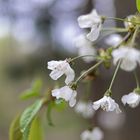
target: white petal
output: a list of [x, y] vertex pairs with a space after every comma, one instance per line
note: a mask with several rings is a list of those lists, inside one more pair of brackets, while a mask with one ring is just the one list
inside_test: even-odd
[[[138, 94], [133, 94], [132, 92], [129, 96], [129, 99], [127, 101], [128, 104], [135, 103], [139, 100], [140, 96]], [[133, 94], [133, 95], [132, 94]]]
[[128, 71], [133, 71], [137, 66], [137, 65], [136, 61], [132, 61], [127, 59], [124, 59], [121, 64], [120, 66], [123, 70]]
[[53, 70], [50, 74], [50, 77], [54, 80], [56, 80], [61, 77], [64, 73], [63, 71], [59, 71], [56, 69], [57, 70]]
[[74, 98], [72, 98], [69, 102], [70, 107], [73, 107], [76, 103], [76, 99]]
[[78, 18], [78, 22], [80, 27], [83, 28], [89, 28], [93, 26], [93, 24], [101, 23], [101, 17], [100, 17], [95, 9], [93, 9], [92, 12], [86, 15], [83, 15]]
[[74, 43], [76, 47], [80, 49], [81, 48], [88, 46], [92, 46], [92, 42], [87, 39], [86, 34], [82, 34], [77, 37], [76, 38], [75, 40], [74, 38]]
[[107, 98], [108, 104], [108, 111], [114, 111], [116, 107], [116, 104], [114, 100], [110, 97]]
[[96, 24], [94, 25], [93, 25], [90, 33], [88, 35], [87, 33], [87, 38], [92, 41], [98, 40], [97, 39], [99, 36], [101, 30], [101, 26], [103, 25], [99, 24]]
[[74, 79], [75, 75], [74, 73], [70, 74], [67, 74], [65, 81], [66, 85], [70, 84]]
[[83, 15], [78, 18], [78, 22], [80, 27], [83, 28], [88, 28], [92, 27], [93, 22], [92, 19], [91, 15], [89, 14], [87, 15]]
[[94, 110], [98, 110], [99, 109], [101, 104], [100, 100], [99, 100], [95, 102], [93, 102], [93, 108]]
[[131, 93], [127, 95], [124, 95], [122, 98], [122, 100], [123, 104], [127, 104], [125, 103], [131, 104], [136, 103], [139, 99], [139, 95], [135, 93]]
[[140, 60], [140, 51], [134, 48], [130, 48], [130, 47], [125, 46], [120, 48], [119, 48], [113, 51], [112, 53], [113, 59], [113, 64], [114, 62], [115, 66], [120, 59], [122, 60], [121, 67], [120, 65], [121, 69], [122, 69], [126, 71], [131, 71], [135, 69], [137, 65], [138, 62], [139, 64]]
[[75, 45], [78, 49], [78, 55], [80, 56], [89, 55], [93, 55], [91, 56], [87, 57], [89, 56], [83, 57], [82, 58], [83, 60], [88, 63], [89, 62], [94, 61], [96, 58], [97, 53], [96, 49], [92, 46], [92, 42], [90, 40], [89, 41], [85, 35], [81, 34], [80, 37], [79, 35], [75, 41]]
[[73, 69], [69, 66], [68, 66], [66, 71], [65, 72], [66, 77], [65, 82], [67, 85], [73, 81], [75, 77], [75, 74]]
[[128, 53], [128, 47], [124, 46], [120, 46], [122, 47], [114, 50], [113, 49], [112, 56], [115, 58], [119, 58], [119, 59], [124, 57], [125, 56], [123, 55]]
[[52, 90], [52, 96], [57, 98], [58, 100], [60, 97], [60, 90], [59, 89], [56, 89]]
[[92, 18], [94, 21], [94, 23], [98, 23], [101, 22], [101, 18], [98, 14], [96, 10], [97, 9], [93, 9], [91, 13]]
[[109, 111], [116, 111], [118, 113], [122, 112], [121, 111], [119, 108], [118, 104], [110, 97], [106, 96], [104, 96], [104, 97], [97, 101], [93, 103], [93, 108], [96, 110], [100, 107], [104, 110], [108, 112]]
[[102, 131], [101, 132], [100, 128], [96, 127], [91, 131], [87, 130], [85, 131], [80, 135], [81, 139], [82, 140], [102, 140], [103, 139], [103, 135], [104, 135]]
[[91, 132], [88, 130], [84, 131], [81, 135], [80, 134], [81, 140], [91, 140]]
[[124, 95], [121, 99], [121, 100], [124, 105], [128, 102], [127, 101], [128, 96], [126, 95]]
[[84, 61], [88, 63], [95, 60], [97, 55], [97, 53], [96, 49], [91, 46], [86, 46], [79, 48], [79, 56], [89, 55], [93, 55], [88, 57], [88, 56], [82, 58]]
[[122, 112], [120, 109], [118, 104], [116, 102], [116, 110], [115, 108], [116, 112], [117, 114], [118, 112], [118, 114]]
[[105, 43], [110, 46], [115, 46], [119, 45], [119, 44], [122, 40], [122, 36], [118, 34], [113, 34], [111, 35], [105, 39]]
[[71, 97], [69, 101], [70, 108], [71, 107], [73, 107], [76, 103], [76, 99], [77, 93], [74, 89], [71, 96]]
[[94, 113], [94, 111], [92, 107], [92, 102], [88, 102], [80, 101], [76, 104], [75, 108], [75, 112], [79, 113], [80, 114], [85, 118], [89, 118], [93, 117]]
[[83, 111], [84, 109], [85, 111], [85, 103], [83, 101], [79, 101], [76, 105], [75, 107], [75, 111], [78, 113], [82, 113]]
[[99, 140], [103, 139], [104, 134], [103, 133], [100, 128], [96, 127], [95, 127], [92, 132], [92, 136], [93, 140]]
[[66, 78], [65, 83], [68, 84], [74, 80], [75, 75], [74, 70], [70, 67], [69, 63], [65, 60], [63, 61], [52, 61], [48, 62], [48, 69], [50, 69], [53, 71], [50, 73], [50, 77], [54, 80], [57, 80], [59, 78], [64, 74], [66, 75]]
[[61, 91], [60, 90], [61, 94], [61, 97], [67, 101], [69, 101], [70, 100], [73, 93], [73, 91], [69, 86], [65, 86], [60, 89]]
[[59, 61], [57, 61], [51, 60], [53, 61], [49, 61], [48, 64], [48, 69], [53, 70], [55, 69], [55, 66], [56, 68], [59, 63]]
[[77, 93], [74, 89], [73, 91], [69, 86], [65, 86], [59, 89], [56, 89], [52, 90], [52, 96], [56, 97], [57, 99], [61, 98], [65, 100], [65, 101], [69, 101], [70, 108], [71, 107], [73, 107], [76, 103], [76, 99]]
[[99, 110], [100, 106], [102, 106], [102, 103], [103, 105], [107, 98], [106, 96], [105, 96], [99, 100], [95, 102], [93, 102], [93, 109], [97, 110], [98, 108]]
[[119, 107], [119, 106], [115, 101], [115, 100], [110, 97], [107, 97], [108, 99], [109, 104], [108, 109], [108, 111], [116, 111], [116, 113], [121, 113], [122, 112]]

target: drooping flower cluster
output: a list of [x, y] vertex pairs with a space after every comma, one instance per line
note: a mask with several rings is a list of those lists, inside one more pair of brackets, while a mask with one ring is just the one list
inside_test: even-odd
[[[124, 24], [125, 28], [123, 28], [123, 31], [130, 33], [129, 34], [123, 38], [121, 35], [117, 34], [113, 34], [106, 38], [105, 42], [110, 48], [102, 50], [104, 51], [99, 51], [97, 47], [95, 48], [93, 44], [93, 42], [97, 40], [103, 27], [104, 20], [108, 18], [103, 16], [99, 15], [95, 9], [93, 9], [89, 14], [78, 17], [78, 23], [81, 28], [91, 28], [91, 31], [86, 35], [87, 34], [82, 34], [77, 37], [74, 41], [75, 46], [78, 48], [78, 52], [79, 58], [81, 58], [86, 62], [96, 61], [100, 61], [104, 63], [105, 64], [110, 64], [110, 61], [113, 60], [113, 64], [117, 67], [112, 79], [113, 81], [111, 82], [110, 89], [111, 90], [114, 80], [119, 68], [123, 70], [128, 72], [132, 71], [136, 69], [137, 65], [140, 65], [140, 52], [138, 49], [134, 48], [135, 44], [134, 45], [136, 34], [137, 36], [136, 24], [133, 24], [133, 22], [137, 21], [137, 17], [134, 15], [129, 16], [124, 20]], [[57, 80], [63, 75], [67, 76], [66, 77], [65, 82], [66, 86], [56, 89], [52, 90], [52, 96], [56, 97], [56, 99], [60, 99], [61, 98], [68, 102], [71, 107], [73, 107], [76, 103], [76, 96], [77, 94], [76, 89], [78, 82], [93, 70], [96, 66], [96, 65], [90, 68], [75, 81], [74, 80], [75, 76], [75, 72], [74, 71], [71, 67], [69, 61], [65, 60], [61, 60], [59, 61], [52, 61], [48, 62], [48, 69], [52, 70], [51, 74], [50, 72], [50, 76], [53, 80]], [[99, 101], [93, 102], [92, 110], [91, 107], [91, 103], [90, 105], [83, 102], [78, 102], [75, 108], [76, 112], [80, 113], [83, 117], [88, 118], [89, 116], [89, 118], [94, 114], [93, 112], [101, 107], [104, 110], [108, 112], [109, 111], [115, 111], [118, 113], [122, 112], [121, 111], [118, 104], [116, 103], [114, 99], [112, 99], [110, 95], [108, 96], [104, 95], [102, 99], [97, 100]], [[132, 107], [136, 107], [139, 103], [140, 101], [139, 94], [138, 94], [134, 92], [129, 94], [122, 97], [122, 101], [125, 106], [126, 102], [128, 104]], [[116, 28], [116, 31], [121, 31], [121, 29], [117, 30]], [[100, 62], [96, 64], [100, 64]], [[73, 87], [74, 84], [74, 89]]]
[[76, 98], [77, 92], [70, 87], [69, 84], [74, 80], [75, 74], [74, 70], [70, 67], [70, 65], [67, 61], [67, 60], [62, 61], [62, 60], [60, 61], [52, 61], [48, 62], [48, 69], [52, 70], [51, 74], [50, 72], [50, 77], [54, 80], [56, 80], [61, 77], [61, 76], [65, 74], [66, 75], [66, 79], [65, 80], [66, 86], [65, 86], [61, 88], [52, 90], [52, 96], [55, 97], [57, 98], [55, 99], [63, 99], [68, 102], [69, 102], [70, 107], [73, 107], [76, 103]]

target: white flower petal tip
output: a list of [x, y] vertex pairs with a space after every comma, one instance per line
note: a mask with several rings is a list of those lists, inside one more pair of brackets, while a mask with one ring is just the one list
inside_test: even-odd
[[121, 113], [122, 112], [119, 107], [119, 106], [112, 98], [108, 96], [105, 96], [99, 100], [95, 102], [93, 102], [93, 109], [97, 110], [101, 107], [103, 110], [108, 112], [111, 111], [116, 111], [116, 113]]
[[88, 28], [92, 27], [92, 25], [96, 23], [100, 23], [102, 21], [100, 15], [99, 16], [97, 12], [94, 8], [94, 10], [92, 10], [92, 12], [88, 14], [84, 15], [78, 17], [78, 22], [80, 27], [83, 28]]
[[56, 80], [60, 78], [61, 76], [65, 74], [66, 76], [65, 82], [67, 85], [73, 81], [75, 77], [75, 73], [73, 69], [71, 68], [69, 64], [66, 60], [62, 61], [61, 60], [59, 61], [52, 61], [48, 62], [48, 69], [52, 70], [51, 74], [50, 72], [50, 77], [54, 80]]
[[94, 8], [92, 11], [92, 12], [86, 15], [83, 15], [78, 18], [78, 23], [81, 28], [91, 28], [91, 32], [87, 35], [87, 38], [92, 41], [98, 40], [97, 39], [99, 36], [101, 30], [102, 24], [102, 19], [100, 15], [99, 16], [97, 12]]
[[134, 92], [129, 93], [128, 95], [124, 95], [121, 99], [121, 100], [124, 105], [128, 104], [130, 107], [134, 108], [138, 106], [140, 102], [140, 95]]
[[77, 93], [74, 89], [73, 91], [69, 86], [64, 86], [64, 87], [57, 89], [52, 90], [52, 96], [55, 97], [57, 98], [55, 99], [63, 99], [68, 102], [69, 102], [70, 107], [73, 107], [76, 103], [76, 99]]
[[113, 60], [114, 65], [116, 65], [120, 59], [121, 60], [122, 60], [120, 67], [122, 69], [129, 72], [129, 71], [133, 71], [137, 66], [137, 64], [140, 64], [140, 51], [134, 48], [127, 47], [123, 46], [123, 47], [117, 49], [112, 52]]
[[81, 139], [82, 140], [102, 140], [104, 136], [104, 135], [101, 129], [97, 127], [95, 127], [92, 131], [86, 130], [80, 135]]
[[95, 112], [92, 107], [92, 102], [88, 102], [80, 101], [76, 104], [75, 108], [75, 112], [82, 115], [84, 118], [92, 118]]
[[[97, 55], [97, 53], [96, 49], [92, 46], [92, 42], [91, 41], [87, 39], [85, 34], [82, 34], [78, 36], [74, 41], [75, 46], [78, 48], [78, 55], [81, 56], [86, 56], [81, 58], [86, 62], [89, 63], [95, 60]], [[87, 55], [91, 55], [92, 56], [87, 56]]]
[[101, 24], [96, 24], [92, 26], [91, 31], [88, 35], [87, 33], [87, 38], [92, 41], [96, 41], [98, 38], [99, 37], [102, 26]]
[[113, 34], [111, 35], [105, 39], [105, 43], [110, 46], [114, 46], [115, 47], [119, 45], [122, 40], [122, 36], [118, 34]]

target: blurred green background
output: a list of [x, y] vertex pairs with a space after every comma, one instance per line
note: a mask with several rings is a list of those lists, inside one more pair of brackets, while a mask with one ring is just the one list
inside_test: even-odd
[[[83, 31], [78, 26], [77, 21], [77, 17], [82, 14], [89, 13], [94, 6], [100, 14], [110, 16], [125, 17], [136, 12], [135, 0], [68, 0], [0, 0], [0, 140], [8, 140], [9, 125], [16, 114], [21, 113], [25, 107], [34, 101], [21, 101], [19, 98], [20, 93], [29, 88], [33, 80], [37, 78], [41, 78], [43, 82], [43, 91], [50, 87], [54, 84], [54, 81], [50, 79], [48, 70], [47, 69], [47, 61], [63, 59], [68, 58], [72, 56], [76, 56], [76, 50], [73, 44], [73, 39]], [[44, 118], [44, 129], [46, 140], [54, 140], [58, 139], [65, 140], [80, 140], [79, 134], [88, 127], [92, 123], [99, 126], [103, 129], [105, 136], [104, 140], [140, 140], [139, 132], [140, 128], [139, 122], [140, 114], [139, 106], [135, 109], [131, 109], [127, 107], [123, 107], [120, 101], [121, 96], [131, 91], [135, 86], [135, 82], [132, 74], [120, 71], [119, 78], [116, 79], [114, 90], [114, 97], [119, 102], [122, 109], [124, 109], [122, 114], [118, 116], [113, 113], [106, 114], [105, 112], [98, 111], [94, 118], [88, 121], [84, 120], [71, 109], [67, 109], [62, 112], [53, 111], [52, 117], [56, 127], [50, 127]], [[105, 70], [102, 67], [100, 70], [101, 76], [94, 81], [91, 90], [95, 94], [91, 97], [94, 101], [100, 98], [108, 85], [112, 74], [112, 70]], [[79, 71], [89, 67], [81, 61], [78, 61], [74, 67], [78, 76]], [[108, 26], [123, 26], [123, 23], [111, 21], [105, 24]], [[102, 47], [104, 42], [97, 44]], [[85, 89], [81, 86], [78, 90], [79, 94], [81, 88]]]

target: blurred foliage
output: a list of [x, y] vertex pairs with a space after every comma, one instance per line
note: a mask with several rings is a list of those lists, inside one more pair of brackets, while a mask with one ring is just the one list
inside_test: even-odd
[[140, 0], [136, 0], [137, 9], [140, 13]]
[[20, 98], [24, 100], [29, 99], [33, 97], [37, 97], [40, 96], [40, 92], [42, 87], [42, 81], [39, 79], [35, 80], [35, 81], [30, 89], [29, 89], [25, 91], [21, 94]]

